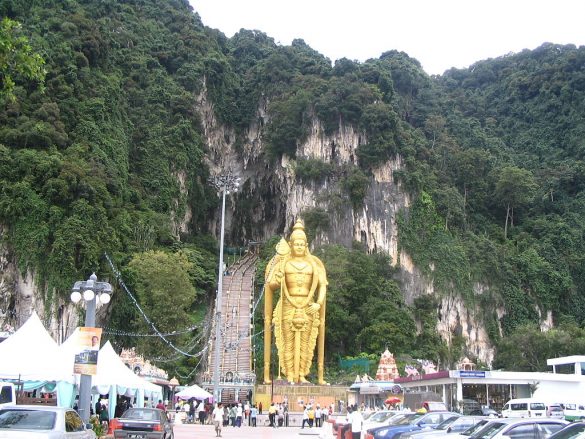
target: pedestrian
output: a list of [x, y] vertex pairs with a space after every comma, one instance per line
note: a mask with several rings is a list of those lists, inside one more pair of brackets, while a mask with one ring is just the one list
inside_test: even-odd
[[198, 415], [200, 424], [203, 425], [205, 422], [206, 414], [205, 405], [203, 401], [203, 399], [199, 404], [197, 408]]
[[216, 407], [214, 409], [212, 415], [214, 425], [216, 434], [216, 437], [222, 437], [221, 433], [223, 424], [223, 419], [224, 413], [221, 402], [220, 404], [219, 402]]
[[309, 406], [308, 413], [308, 423], [310, 428], [312, 428], [314, 423], [315, 416], [315, 412], [312, 406]]
[[229, 411], [230, 425], [233, 427], [235, 427], [236, 412], [236, 409], [234, 405], [232, 404]]
[[315, 426], [317, 427], [321, 427], [322, 425], [321, 419], [322, 413], [321, 409], [319, 404], [318, 404], [315, 410], [315, 415], [314, 413], [315, 419]]
[[352, 439], [360, 439], [363, 421], [363, 417], [355, 405], [352, 411], [349, 416], [349, 421], [351, 425]]
[[258, 404], [258, 414], [261, 415], [262, 415], [262, 410], [263, 408], [261, 400]]
[[246, 420], [248, 420], [248, 424], [249, 426], [251, 425], [250, 414], [250, 405], [248, 401], [247, 400], [244, 406], [244, 415]]
[[302, 420], [302, 427], [300, 428], [304, 429], [306, 423], [308, 426], [309, 424], [308, 407], [305, 407], [303, 411]]
[[240, 428], [242, 423], [243, 409], [241, 404], [240, 402], [237, 406], [236, 411], [236, 426]]
[[276, 428], [275, 417], [276, 419], [276, 408], [274, 404], [274, 402], [272, 402], [270, 406], [268, 411], [269, 415], [269, 419], [270, 425], [271, 427]]
[[252, 427], [256, 427], [257, 425], [257, 418], [258, 410], [255, 405], [252, 405], [250, 412], [250, 416], [251, 424]]
[[284, 423], [284, 410], [281, 403], [280, 405], [279, 403], [277, 410], [277, 423], [278, 427], [283, 427]]
[[100, 423], [107, 429], [108, 429], [109, 423], [109, 417], [108, 410], [106, 405], [102, 403], [101, 406], [99, 417]]
[[196, 409], [196, 400], [192, 399], [189, 408], [189, 420], [191, 423], [195, 423]]
[[229, 410], [226, 404], [223, 408], [223, 426], [228, 426], [229, 422]]

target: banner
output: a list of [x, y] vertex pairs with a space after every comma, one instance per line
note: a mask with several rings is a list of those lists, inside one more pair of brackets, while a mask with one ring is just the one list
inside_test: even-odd
[[74, 373], [77, 373], [87, 375], [97, 375], [97, 368], [98, 352], [99, 352], [102, 328], [84, 327], [80, 327], [77, 340], [78, 352], [75, 356]]

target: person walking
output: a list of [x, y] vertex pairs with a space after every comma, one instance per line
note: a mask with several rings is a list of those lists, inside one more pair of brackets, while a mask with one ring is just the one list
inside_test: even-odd
[[189, 408], [189, 420], [191, 423], [195, 423], [196, 422], [195, 418], [196, 414], [196, 400], [191, 400]]
[[310, 428], [312, 428], [314, 423], [315, 416], [315, 412], [312, 406], [309, 406], [308, 411], [308, 423]]
[[214, 409], [212, 415], [213, 422], [215, 427], [216, 437], [222, 437], [221, 433], [223, 424], [223, 419], [224, 413], [221, 402], [220, 404], [219, 402]]
[[251, 425], [250, 416], [250, 405], [248, 401], [247, 400], [244, 406], [244, 420], [245, 418], [248, 422], [249, 427]]
[[243, 409], [241, 403], [239, 403], [236, 409], [236, 426], [240, 428], [242, 423]]
[[354, 405], [353, 409], [349, 417], [349, 421], [351, 425], [352, 439], [360, 439], [363, 421], [362, 413], [356, 408], [358, 407]]
[[250, 415], [251, 425], [252, 427], [256, 427], [257, 425], [257, 418], [258, 410], [255, 405], [252, 405], [251, 409], [250, 410]]
[[229, 424], [229, 410], [226, 404], [223, 408], [223, 426], [228, 426]]
[[309, 418], [308, 411], [308, 407], [305, 407], [303, 411], [302, 420], [302, 427], [300, 428], [304, 429], [305, 424], [309, 425]]
[[233, 427], [235, 427], [236, 414], [236, 409], [234, 405], [231, 405], [229, 411], [230, 425]]
[[258, 405], [258, 411], [259, 415], [262, 415], [262, 410], [263, 408], [261, 400]]
[[276, 416], [276, 408], [273, 402], [272, 402], [270, 406], [268, 411], [269, 415], [270, 426], [274, 428], [276, 428], [275, 420]]

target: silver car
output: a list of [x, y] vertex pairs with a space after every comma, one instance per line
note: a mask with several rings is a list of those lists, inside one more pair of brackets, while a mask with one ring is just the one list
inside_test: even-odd
[[425, 430], [401, 434], [399, 439], [439, 439], [450, 438], [455, 434], [464, 432], [481, 421], [485, 420], [485, 417], [469, 416], [461, 416], [447, 419], [442, 423], [438, 425], [435, 429], [425, 429]]
[[546, 439], [553, 434], [565, 427], [568, 423], [567, 421], [549, 418], [505, 418], [491, 421], [468, 438], [473, 439]]
[[0, 408], [0, 438], [21, 439], [19, 438], [34, 439], [95, 439], [96, 436], [89, 424], [85, 425], [77, 412], [72, 409], [52, 406], [18, 405]]

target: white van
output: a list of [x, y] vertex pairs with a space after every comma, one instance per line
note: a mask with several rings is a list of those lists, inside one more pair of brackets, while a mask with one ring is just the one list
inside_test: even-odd
[[569, 421], [581, 421], [585, 420], [585, 402], [566, 402], [561, 404], [562, 409], [563, 408], [565, 419]]
[[546, 417], [546, 404], [540, 400], [532, 398], [520, 398], [518, 399], [513, 399], [507, 402], [502, 409], [501, 414], [503, 418], [516, 417], [524, 418], [529, 417]]
[[15, 388], [13, 383], [5, 382], [0, 382], [0, 408], [7, 406], [16, 404], [16, 395]]

